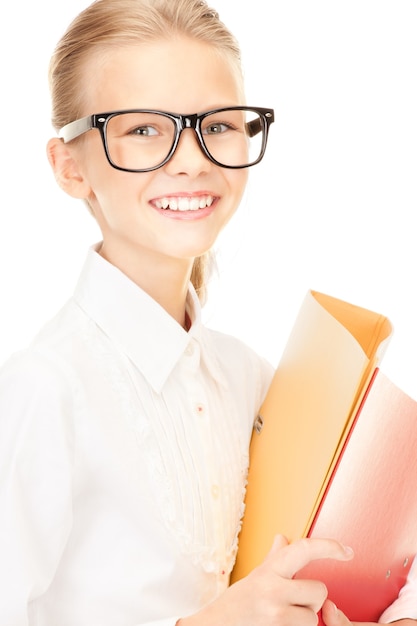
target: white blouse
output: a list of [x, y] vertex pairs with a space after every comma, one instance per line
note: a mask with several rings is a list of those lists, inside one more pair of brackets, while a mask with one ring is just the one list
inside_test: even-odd
[[91, 249], [73, 297], [26, 350], [13, 356], [0, 371], [0, 626], [173, 626], [178, 618], [193, 613], [226, 589], [235, 557], [248, 462], [248, 445], [254, 420], [272, 375], [272, 367], [239, 341], [202, 326], [200, 304], [191, 286], [186, 307], [193, 324], [188, 334], [160, 306], [116, 268]]

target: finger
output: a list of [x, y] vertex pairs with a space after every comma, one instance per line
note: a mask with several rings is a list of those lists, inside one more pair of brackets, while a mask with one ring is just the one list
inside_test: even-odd
[[330, 539], [316, 539], [306, 538], [298, 540], [291, 544], [282, 545], [283, 540], [278, 537], [274, 542], [273, 546], [267, 558], [276, 573], [282, 577], [291, 578], [301, 569], [314, 560], [329, 558], [344, 561], [350, 560], [353, 556], [353, 550], [334, 540]]
[[322, 609], [322, 617], [323, 623], [327, 626], [352, 626], [352, 624], [342, 611], [338, 610], [335, 604], [331, 601], [327, 599], [324, 603]]
[[288, 545], [289, 545], [289, 543], [285, 536], [281, 534], [277, 534], [274, 538], [274, 539], [271, 552], [272, 551], [282, 548]]
[[313, 610], [300, 606], [294, 605], [288, 608], [288, 611], [284, 615], [280, 614], [277, 618], [276, 623], [292, 625], [297, 624], [303, 624], [303, 626], [317, 626], [318, 622], [318, 618], [317, 613]]
[[297, 605], [305, 607], [316, 613], [321, 609], [326, 599], [328, 594], [326, 585], [320, 581], [312, 580], [294, 579], [286, 582], [291, 586], [287, 586], [286, 595], [286, 599], [289, 604]]

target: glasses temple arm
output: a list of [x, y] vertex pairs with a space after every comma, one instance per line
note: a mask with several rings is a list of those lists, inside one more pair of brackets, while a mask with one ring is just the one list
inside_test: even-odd
[[61, 128], [58, 134], [58, 137], [64, 140], [64, 144], [78, 137], [94, 127], [93, 121], [93, 117], [92, 115], [73, 121]]
[[246, 125], [247, 133], [249, 137], [253, 137], [263, 130], [263, 125], [261, 121], [261, 117], [246, 123]]

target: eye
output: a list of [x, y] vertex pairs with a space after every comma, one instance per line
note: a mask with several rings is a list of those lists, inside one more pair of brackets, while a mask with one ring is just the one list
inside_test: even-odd
[[212, 122], [206, 126], [203, 130], [204, 135], [205, 134], [212, 135], [221, 134], [226, 132], [229, 130], [235, 130], [234, 126], [230, 124], [221, 122]]
[[130, 135], [134, 135], [144, 137], [148, 137], [155, 136], [159, 134], [157, 130], [154, 127], [146, 125], [145, 125], [134, 128], [127, 133]]

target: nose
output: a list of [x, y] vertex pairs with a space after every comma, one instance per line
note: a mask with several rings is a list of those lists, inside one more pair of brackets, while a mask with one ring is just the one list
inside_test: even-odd
[[211, 161], [205, 156], [199, 143], [198, 137], [192, 128], [185, 128], [182, 132], [176, 149], [170, 160], [165, 166], [166, 172], [172, 175], [184, 174], [193, 177], [209, 171], [212, 166]]

